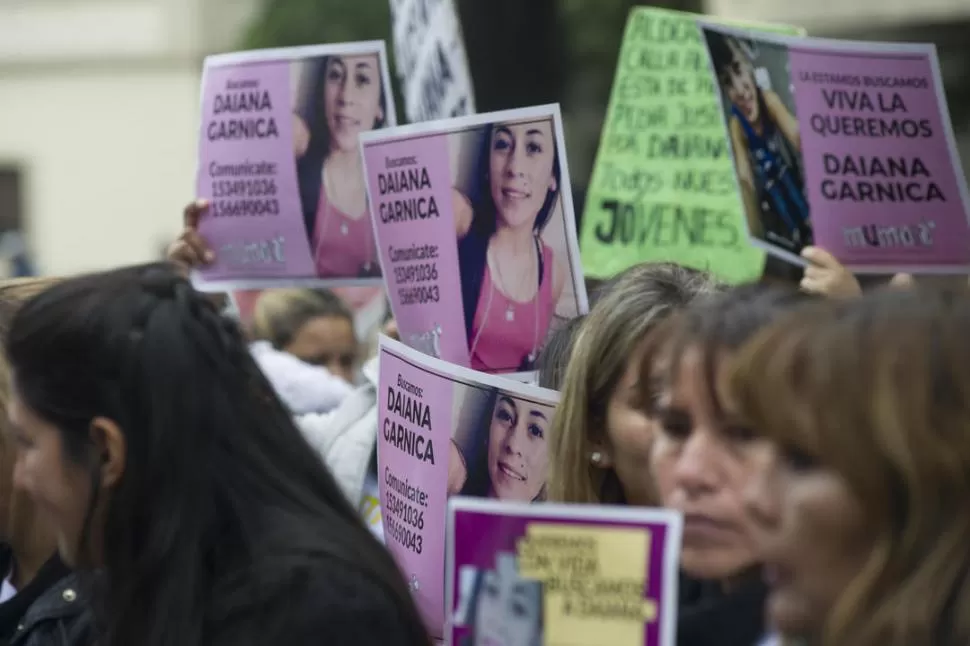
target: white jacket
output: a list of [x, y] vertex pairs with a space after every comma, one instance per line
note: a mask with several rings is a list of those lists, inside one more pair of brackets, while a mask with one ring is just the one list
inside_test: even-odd
[[295, 420], [309, 443], [321, 457], [353, 505], [357, 508], [361, 503], [369, 465], [376, 446], [378, 423], [377, 396], [378, 372], [378, 360], [376, 356], [363, 367], [364, 383], [343, 399], [338, 407], [327, 413], [309, 413], [295, 416]]
[[376, 479], [367, 475], [376, 446], [378, 421], [377, 401], [378, 359], [374, 358], [363, 367], [363, 384], [355, 389], [323, 368], [308, 365], [291, 355], [277, 351], [268, 344], [259, 342], [250, 346], [253, 356], [277, 393], [294, 415], [294, 420], [308, 442], [328, 468], [352, 505], [360, 510], [371, 530], [379, 537], [383, 535]]
[[250, 352], [263, 372], [272, 384], [277, 394], [295, 416], [310, 413], [323, 413], [333, 410], [353, 391], [353, 386], [324, 368], [306, 363], [293, 355], [274, 349], [270, 343], [265, 341], [258, 341], [250, 345]]

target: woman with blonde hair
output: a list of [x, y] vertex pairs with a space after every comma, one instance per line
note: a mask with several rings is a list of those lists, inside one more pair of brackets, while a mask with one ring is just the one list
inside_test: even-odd
[[762, 465], [748, 489], [747, 503], [757, 523], [770, 592], [767, 608], [771, 622], [785, 638], [823, 646], [965, 646], [970, 643], [970, 443], [967, 439], [970, 417], [970, 299], [965, 293], [928, 290], [901, 291], [883, 290], [844, 304], [820, 303], [798, 311], [763, 332], [741, 352], [723, 382], [737, 404], [735, 413], [764, 441]]
[[359, 346], [355, 331], [353, 314], [347, 305], [334, 293], [324, 289], [288, 288], [264, 291], [257, 300], [254, 308], [251, 334], [255, 340], [268, 342], [276, 349], [290, 353], [308, 364], [324, 367], [332, 374], [351, 384], [356, 381], [356, 373], [359, 361]]
[[[84, 645], [90, 643], [93, 625], [85, 600], [76, 578], [59, 558], [57, 540], [54, 533], [31, 500], [13, 486], [16, 465], [20, 452], [14, 442], [7, 416], [11, 391], [11, 372], [4, 355], [0, 352], [0, 578], [0, 643], [21, 646], [48, 644], [62, 646]], [[29, 278], [0, 281], [0, 339], [5, 339], [13, 315], [22, 303], [55, 283], [55, 279]]]
[[587, 316], [575, 341], [564, 379], [561, 398], [550, 433], [548, 497], [553, 501], [580, 503], [649, 505], [656, 502], [646, 465], [654, 433], [653, 422], [646, 416], [637, 389], [640, 365], [640, 349], [649, 331], [672, 313], [682, 308], [699, 296], [718, 291], [718, 283], [708, 274], [669, 263], [644, 263], [630, 268], [600, 288], [597, 302]]

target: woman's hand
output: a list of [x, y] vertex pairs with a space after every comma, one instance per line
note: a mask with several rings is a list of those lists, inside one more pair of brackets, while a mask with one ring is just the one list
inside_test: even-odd
[[199, 219], [209, 206], [208, 200], [200, 199], [186, 206], [183, 213], [183, 230], [179, 237], [168, 247], [167, 259], [181, 268], [186, 274], [192, 269], [211, 263], [215, 259], [215, 255], [198, 232]]
[[[184, 207], [183, 216], [183, 232], [169, 247], [167, 254], [167, 259], [174, 264], [187, 276], [191, 270], [208, 264], [215, 260], [215, 255], [198, 232], [198, 225], [200, 217], [205, 213], [209, 206], [208, 200], [200, 199]], [[217, 310], [223, 310], [228, 302], [228, 294], [216, 293], [206, 294]]]
[[383, 325], [382, 329], [382, 333], [387, 336], [395, 340], [400, 341], [399, 330], [396, 321], [392, 318]]
[[800, 286], [804, 291], [836, 299], [844, 299], [858, 297], [862, 292], [861, 287], [854, 275], [843, 267], [830, 253], [818, 247], [806, 247], [800, 255], [811, 263], [805, 270]]
[[916, 282], [911, 274], [903, 273], [898, 273], [892, 277], [888, 284], [890, 288], [904, 290], [912, 289], [916, 287]]

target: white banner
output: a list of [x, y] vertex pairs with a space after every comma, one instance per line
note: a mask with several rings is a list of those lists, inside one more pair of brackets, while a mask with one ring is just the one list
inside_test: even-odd
[[393, 36], [397, 73], [402, 85], [407, 118], [411, 123], [475, 114], [472, 85], [459, 22], [453, 0], [390, 0], [393, 25]]

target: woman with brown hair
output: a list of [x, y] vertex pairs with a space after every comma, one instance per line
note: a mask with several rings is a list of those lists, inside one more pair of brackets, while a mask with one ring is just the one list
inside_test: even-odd
[[[58, 555], [57, 539], [29, 498], [13, 487], [18, 450], [11, 437], [7, 415], [11, 386], [10, 371], [5, 357], [0, 352], [0, 578], [0, 643], [15, 646], [55, 645], [60, 646], [84, 645], [91, 642], [92, 623], [76, 578], [61, 561]], [[22, 303], [56, 282], [52, 279], [33, 278], [0, 281], [0, 340], [5, 339], [13, 315]]]
[[763, 606], [766, 590], [761, 580], [761, 562], [752, 519], [742, 503], [746, 482], [755, 471], [758, 453], [749, 432], [730, 414], [730, 403], [716, 390], [715, 376], [735, 352], [754, 334], [808, 296], [794, 290], [756, 285], [746, 285], [694, 304], [669, 320], [649, 339], [639, 381], [640, 398], [657, 428], [647, 469], [653, 479], [662, 505], [685, 515], [680, 563], [682, 578], [677, 634], [679, 646], [753, 646], [765, 633]]
[[770, 587], [768, 611], [771, 622], [785, 638], [823, 646], [965, 646], [970, 643], [970, 440], [970, 296], [953, 292], [884, 290], [844, 304], [820, 303], [795, 313], [767, 329], [741, 352], [723, 384], [737, 405], [734, 413], [764, 440], [759, 471], [748, 490], [747, 505], [756, 523]]

